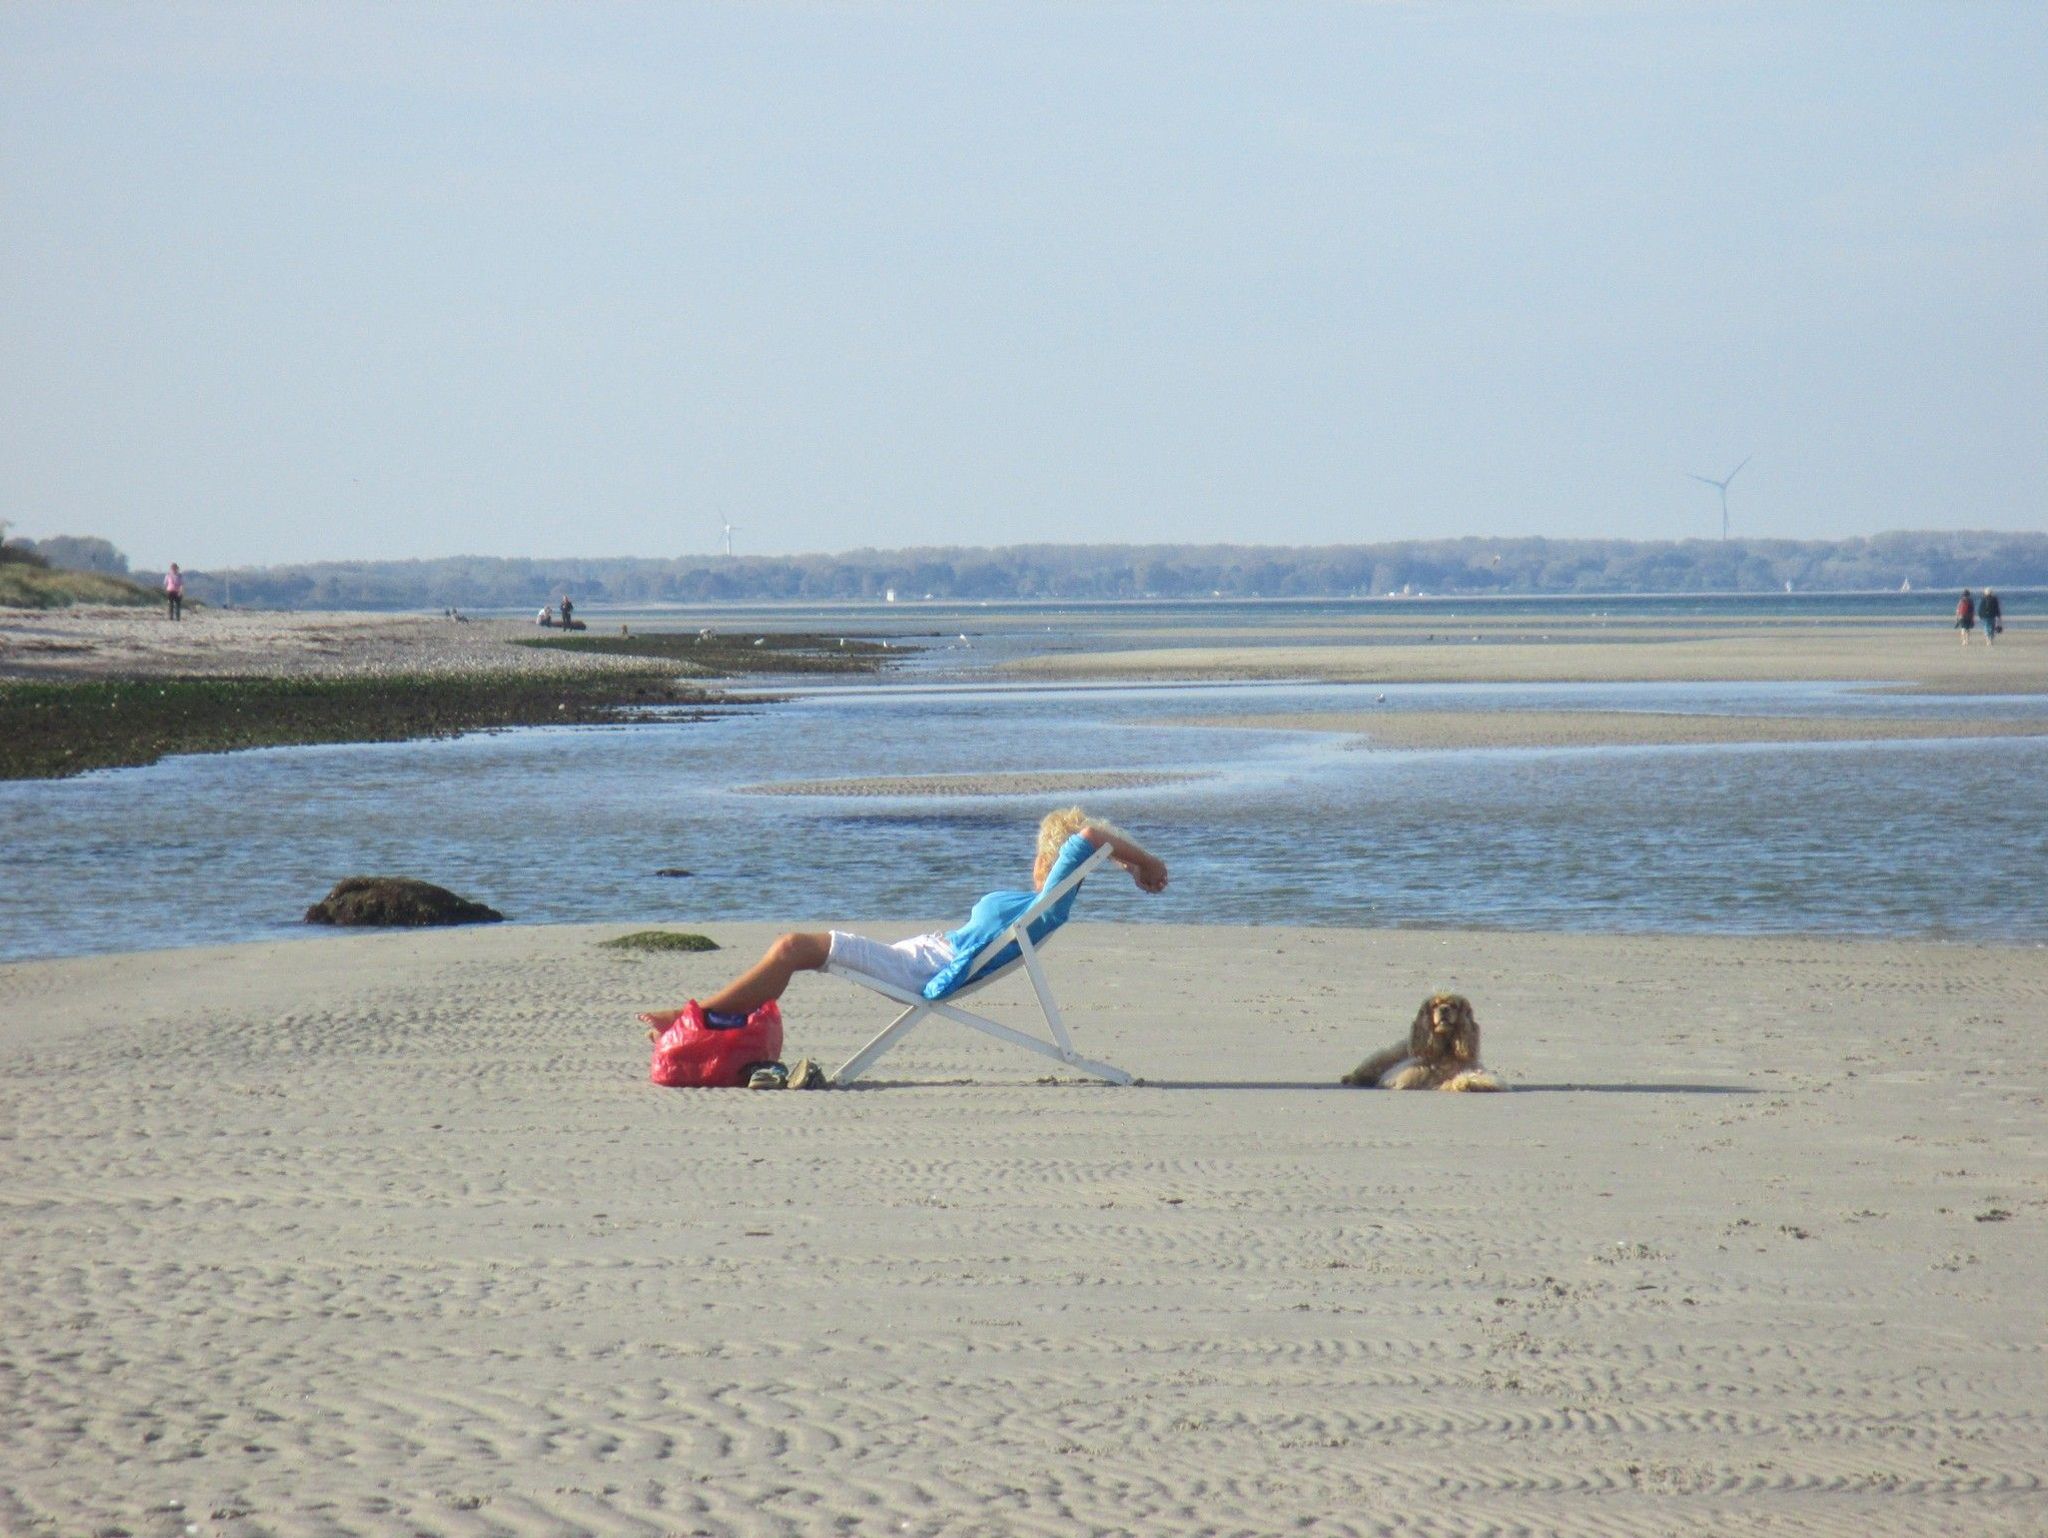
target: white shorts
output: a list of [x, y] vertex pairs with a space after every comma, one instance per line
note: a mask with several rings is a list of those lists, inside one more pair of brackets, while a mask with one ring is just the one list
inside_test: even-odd
[[889, 944], [858, 935], [834, 930], [830, 932], [830, 946], [826, 971], [857, 972], [914, 993], [921, 993], [927, 982], [954, 959], [953, 948], [942, 933], [927, 933]]

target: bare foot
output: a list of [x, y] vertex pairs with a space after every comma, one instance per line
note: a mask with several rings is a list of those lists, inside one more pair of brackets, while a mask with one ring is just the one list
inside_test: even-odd
[[657, 1043], [662, 1035], [684, 1012], [681, 1008], [676, 1010], [643, 1012], [637, 1017], [649, 1025], [648, 1036], [649, 1043]]

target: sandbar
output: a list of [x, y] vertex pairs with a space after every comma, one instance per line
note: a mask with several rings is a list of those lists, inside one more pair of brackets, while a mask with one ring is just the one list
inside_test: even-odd
[[[1110, 1089], [941, 1021], [914, 1031], [861, 1089], [804, 1094], [652, 1089], [636, 1010], [702, 994], [782, 928], [686, 915], [726, 950], [637, 960], [596, 947], [633, 924], [350, 936], [0, 966], [0, 1531], [259, 1534], [1568, 1532], [2037, 1535], [2045, 1521], [2048, 949], [1889, 942], [1071, 924], [1045, 957], [1079, 1047], [1147, 1081]], [[1474, 998], [1505, 1096], [1389, 1095], [1334, 1086], [1439, 986]], [[787, 998], [788, 1054], [837, 1063], [888, 1018], [879, 1000], [831, 978], [802, 976]], [[1022, 1024], [1029, 987], [1011, 978], [976, 1003]], [[865, 927], [891, 939], [945, 916]]]
[[1959, 646], [1953, 632], [1939, 628], [1818, 620], [1756, 623], [1706, 634], [1694, 626], [1639, 624], [1565, 641], [1523, 628], [1461, 632], [1452, 640], [1441, 626], [1418, 640], [1412, 631], [1327, 634], [1315, 644], [1148, 646], [1126, 650], [1058, 654], [1015, 660], [999, 669], [1011, 677], [1050, 680], [1303, 680], [1387, 683], [1685, 682], [1738, 680], [1853, 681], [1942, 694], [2048, 693], [2048, 630], [2009, 630], [1996, 646]]
[[1372, 748], [1427, 750], [1468, 750], [1753, 743], [1870, 742], [2048, 735], [2048, 718], [2008, 719], [1874, 716], [1728, 715], [1641, 711], [1584, 710], [1381, 711], [1271, 712], [1182, 718], [1181, 725], [1357, 734]]
[[737, 787], [742, 793], [763, 795], [856, 797], [977, 797], [1015, 795], [1060, 796], [1098, 791], [1149, 788], [1187, 783], [1205, 777], [1197, 773], [1106, 771], [1037, 771], [905, 776], [882, 776], [767, 782]]

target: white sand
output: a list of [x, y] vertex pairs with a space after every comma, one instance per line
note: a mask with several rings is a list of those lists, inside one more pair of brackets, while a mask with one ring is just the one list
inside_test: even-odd
[[[0, 967], [0, 1532], [174, 1534], [1201, 1533], [2038, 1534], [2048, 1529], [2047, 951], [1936, 945], [1074, 926], [1048, 955], [1082, 1046], [1150, 1079], [1132, 1090], [1039, 1081], [1041, 1062], [938, 1023], [912, 1036], [869, 1089], [801, 1095], [651, 1089], [635, 1010], [704, 991], [772, 931], [701, 923], [729, 952], [635, 961], [593, 947], [616, 930], [493, 927]], [[1440, 984], [1472, 994], [1509, 1096], [1390, 1095], [1331, 1087]], [[826, 978], [802, 978], [789, 998], [790, 1048], [837, 1062], [884, 1019], [872, 998]]]

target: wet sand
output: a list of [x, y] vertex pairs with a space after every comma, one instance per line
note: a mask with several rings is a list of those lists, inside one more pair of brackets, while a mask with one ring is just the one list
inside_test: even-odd
[[[1044, 1080], [1051, 1065], [939, 1022], [919, 1029], [858, 1090], [803, 1094], [651, 1089], [636, 1011], [705, 992], [775, 932], [682, 914], [727, 951], [639, 960], [596, 949], [620, 928], [516, 928], [328, 939], [0, 966], [0, 1531], [259, 1534], [1532, 1532], [2037, 1535], [2044, 1525], [2048, 1043], [2048, 950], [1896, 943], [1072, 925], [1046, 955], [1079, 1046], [1145, 1078], [1130, 1090]], [[1506, 1096], [1388, 1095], [1333, 1087], [1437, 986], [1472, 995]], [[808, 976], [790, 992], [788, 1049], [836, 1064], [887, 1018], [874, 997]], [[1014, 978], [981, 999], [1020, 1024], [1028, 988]]]
[[1194, 773], [1104, 771], [1034, 772], [857, 777], [841, 779], [771, 782], [735, 787], [742, 793], [785, 796], [930, 797], [982, 797], [999, 795], [1068, 796], [1097, 791], [1148, 788], [1188, 783], [1205, 777]]
[[1718, 633], [1703, 633], [1697, 625], [1636, 624], [1560, 640], [1556, 625], [1460, 631], [1452, 640], [1439, 622], [1419, 640], [1414, 627], [1361, 626], [1355, 635], [1331, 632], [1313, 644], [1160, 647], [1037, 657], [1003, 665], [1011, 677], [1047, 680], [1304, 680], [1389, 683], [1479, 683], [1670, 682], [1760, 680], [1843, 680], [1947, 694], [2048, 693], [2048, 630], [2009, 629], [1995, 646], [1961, 646], [1947, 628], [1817, 620], [1728, 626]]
[[1744, 716], [1596, 710], [1380, 711], [1281, 712], [1187, 717], [1175, 725], [1358, 734], [1372, 748], [1439, 750], [1766, 743], [1909, 741], [1950, 738], [2048, 735], [2048, 718], [2002, 720], [1941, 718], [1813, 716]]

